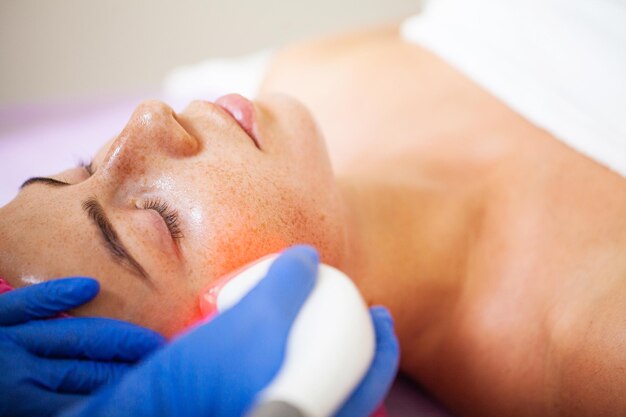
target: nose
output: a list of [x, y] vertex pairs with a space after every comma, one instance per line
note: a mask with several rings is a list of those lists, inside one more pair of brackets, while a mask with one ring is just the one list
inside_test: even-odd
[[124, 128], [111, 145], [105, 158], [104, 166], [112, 171], [122, 171], [126, 172], [139, 170], [144, 171], [149, 163], [171, 159], [178, 159], [193, 156], [201, 150], [201, 143], [178, 123], [175, 112], [165, 103], [155, 100], [149, 100], [141, 103], [134, 111]]

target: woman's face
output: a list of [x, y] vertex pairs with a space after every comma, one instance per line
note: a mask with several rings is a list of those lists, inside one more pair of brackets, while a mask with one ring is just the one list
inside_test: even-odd
[[197, 301], [201, 291], [222, 275], [252, 260], [295, 243], [309, 243], [317, 246], [326, 262], [337, 264], [343, 252], [343, 232], [339, 215], [341, 208], [324, 144], [309, 113], [297, 102], [284, 96], [263, 96], [253, 103], [256, 123], [254, 129], [260, 148], [225, 110], [209, 101], [195, 101], [176, 115], [169, 106], [156, 101], [148, 101], [139, 105], [120, 134], [97, 152], [90, 170], [80, 166], [52, 176], [52, 180], [31, 181], [10, 204], [0, 209], [0, 274], [17, 286], [64, 276], [93, 276], [101, 282], [102, 291], [96, 299], [75, 313], [112, 317], [131, 321], [171, 335], [199, 317]]

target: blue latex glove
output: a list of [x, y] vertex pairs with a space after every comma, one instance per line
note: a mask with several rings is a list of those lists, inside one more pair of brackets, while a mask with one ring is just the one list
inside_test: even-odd
[[[270, 382], [281, 366], [290, 327], [298, 312], [313, 287], [318, 265], [318, 256], [312, 248], [300, 246], [285, 251], [271, 266], [267, 276], [237, 304], [208, 323], [200, 325], [159, 352], [125, 376], [118, 385], [109, 387], [99, 394], [65, 414], [64, 417], [89, 416], [178, 416], [227, 417], [242, 416], [251, 405], [256, 394]], [[379, 346], [374, 364], [363, 383], [347, 403], [342, 415], [365, 416], [374, 411], [384, 397], [393, 379], [397, 367], [398, 351], [391, 321], [385, 309], [372, 310]]]
[[361, 383], [336, 415], [336, 417], [370, 416], [383, 401], [391, 386], [397, 372], [399, 360], [399, 345], [394, 332], [393, 321], [391, 316], [387, 309], [381, 306], [371, 307], [370, 312], [374, 324], [376, 339], [376, 353], [369, 370]]
[[32, 417], [53, 415], [85, 398], [87, 394], [107, 383], [118, 381], [133, 363], [162, 344], [163, 338], [152, 331], [121, 321], [97, 318], [69, 318], [42, 320], [79, 306], [93, 299], [99, 291], [98, 281], [86, 278], [70, 278], [55, 280], [14, 290], [0, 296], [0, 416], [25, 416]]

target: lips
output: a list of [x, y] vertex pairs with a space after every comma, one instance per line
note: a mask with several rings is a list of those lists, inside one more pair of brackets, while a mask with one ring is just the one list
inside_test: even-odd
[[251, 101], [244, 97], [238, 94], [229, 94], [218, 98], [215, 102], [215, 104], [223, 109], [232, 116], [232, 117], [247, 134], [252, 140], [257, 148], [261, 150], [260, 142], [255, 132], [256, 123], [255, 116], [254, 107]]

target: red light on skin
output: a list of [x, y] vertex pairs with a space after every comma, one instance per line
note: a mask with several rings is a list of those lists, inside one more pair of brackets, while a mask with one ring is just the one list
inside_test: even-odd
[[273, 253], [264, 256], [241, 267], [217, 279], [202, 291], [199, 296], [199, 304], [202, 317], [206, 320], [210, 320], [218, 313], [217, 306], [218, 298], [219, 294], [226, 284], [235, 277], [245, 270], [267, 259], [276, 255]]

